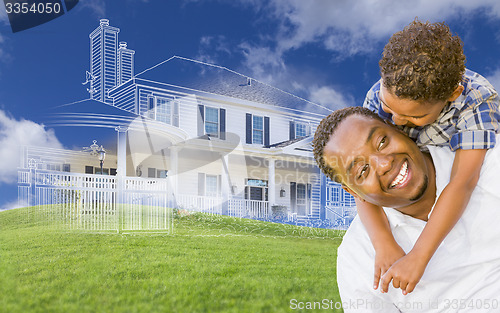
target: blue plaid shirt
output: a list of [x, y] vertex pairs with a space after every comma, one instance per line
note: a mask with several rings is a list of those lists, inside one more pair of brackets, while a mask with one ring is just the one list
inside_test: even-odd
[[[500, 110], [500, 99], [498, 94], [491, 84], [482, 76], [467, 69], [462, 79], [463, 92], [456, 100], [447, 104], [443, 109], [436, 121], [431, 124], [419, 127], [398, 126], [407, 134], [421, 147], [428, 145], [449, 146], [452, 151], [459, 149], [489, 149], [495, 146], [495, 134], [499, 132]], [[392, 115], [383, 111], [379, 98], [381, 79], [368, 91], [363, 106], [376, 113], [384, 119], [392, 122]]]

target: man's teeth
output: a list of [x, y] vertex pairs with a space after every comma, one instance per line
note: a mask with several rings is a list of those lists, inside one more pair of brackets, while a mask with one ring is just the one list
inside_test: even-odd
[[395, 179], [393, 181], [391, 185], [391, 187], [395, 187], [406, 179], [408, 174], [408, 165], [407, 161], [405, 161], [402, 166], [399, 173]]

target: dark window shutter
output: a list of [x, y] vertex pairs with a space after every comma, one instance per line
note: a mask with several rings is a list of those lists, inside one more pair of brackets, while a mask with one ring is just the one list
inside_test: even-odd
[[247, 144], [251, 144], [252, 142], [252, 115], [248, 113], [246, 115], [246, 142]]
[[200, 104], [198, 106], [198, 116], [197, 121], [198, 127], [197, 132], [198, 130], [198, 136], [202, 136], [205, 134], [204, 125], [204, 106]]
[[174, 101], [173, 104], [173, 126], [178, 127], [179, 127], [179, 103], [178, 101]]
[[295, 213], [296, 211], [296, 182], [291, 182], [290, 185], [290, 193], [291, 209], [292, 213]]
[[290, 120], [289, 126], [290, 124], [289, 133], [289, 139], [291, 140], [295, 139], [295, 122], [291, 121]]
[[306, 198], [307, 196], [306, 202], [307, 212], [311, 213], [310, 208], [311, 210], [311, 202], [312, 188], [311, 184], [308, 183], [307, 186], [307, 193]]
[[269, 146], [270, 144], [270, 118], [268, 117], [264, 117], [264, 146]]
[[220, 134], [219, 138], [223, 140], [227, 139], [226, 138], [226, 110], [222, 108], [219, 111], [220, 119], [219, 130]]
[[150, 118], [155, 119], [155, 114], [154, 101], [154, 97], [151, 96], [147, 98], [147, 103], [148, 101], [147, 108], [147, 116]]
[[198, 173], [198, 195], [201, 196], [205, 196], [205, 174], [203, 173]]

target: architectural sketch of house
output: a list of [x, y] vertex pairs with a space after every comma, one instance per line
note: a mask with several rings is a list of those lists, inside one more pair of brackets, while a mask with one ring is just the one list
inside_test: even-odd
[[[59, 125], [66, 126], [64, 120], [85, 127], [118, 128], [118, 148], [109, 150], [105, 168], [101, 170], [96, 158], [92, 159], [82, 152], [58, 151], [59, 160], [43, 156], [48, 153], [28, 148], [24, 152], [20, 174], [29, 172], [29, 161], [39, 164], [31, 167], [40, 171], [84, 175], [89, 179], [116, 176], [115, 188], [123, 179], [122, 190], [137, 188], [145, 192], [150, 188], [155, 190], [151, 197], [156, 199], [159, 191], [165, 195], [162, 205], [218, 214], [271, 220], [275, 219], [305, 225], [348, 226], [355, 212], [353, 198], [338, 185], [321, 174], [313, 159], [311, 143], [314, 132], [321, 119], [329, 112], [324, 109], [310, 110], [316, 106], [310, 102], [224, 67], [175, 56], [138, 73], [134, 69], [135, 52], [118, 40], [119, 29], [110, 25], [104, 18], [90, 36], [90, 65], [86, 83], [91, 99], [68, 108], [67, 112], [59, 113]], [[33, 186], [27, 179], [20, 179], [20, 196], [28, 197]]]

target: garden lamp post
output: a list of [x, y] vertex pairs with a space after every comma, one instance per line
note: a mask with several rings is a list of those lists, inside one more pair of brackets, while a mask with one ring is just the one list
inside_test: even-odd
[[103, 174], [103, 164], [105, 159], [106, 153], [106, 152], [102, 145], [101, 145], [98, 151], [97, 152], [100, 163], [100, 172], [102, 176]]
[[100, 148], [96, 140], [93, 140], [93, 144], [88, 147], [84, 147], [82, 151], [89, 152], [91, 156], [97, 156], [100, 162], [100, 170], [101, 176], [103, 173], [103, 164], [105, 159], [106, 153], [106, 151], [101, 144]]

